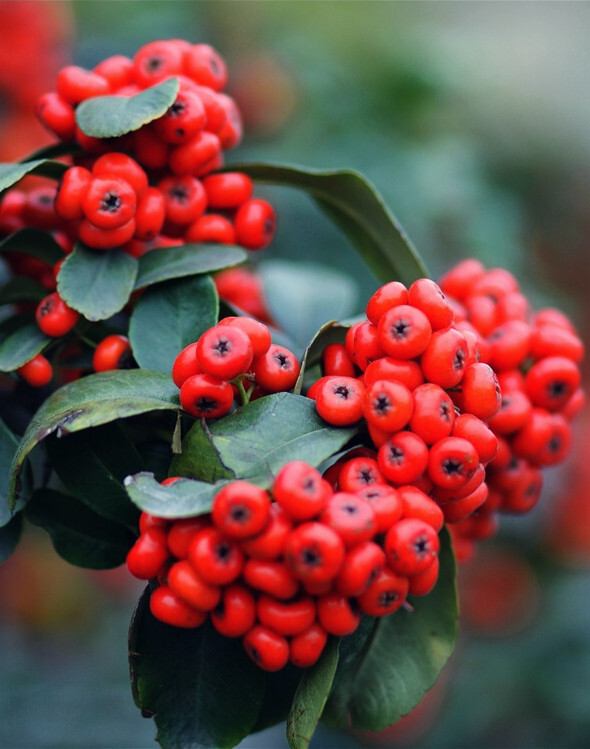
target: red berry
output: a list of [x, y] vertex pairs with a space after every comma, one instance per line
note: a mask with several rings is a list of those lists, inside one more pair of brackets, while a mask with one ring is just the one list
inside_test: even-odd
[[154, 617], [167, 624], [178, 627], [189, 628], [199, 627], [206, 619], [206, 613], [194, 608], [177, 596], [168, 586], [162, 585], [152, 592], [150, 598], [150, 610]]
[[432, 330], [427, 316], [417, 308], [407, 305], [399, 305], [386, 311], [379, 320], [378, 327], [378, 333], [379, 341], [384, 351], [391, 356], [404, 359], [410, 359], [420, 355], [426, 348], [430, 339]]
[[317, 601], [317, 612], [318, 620], [323, 629], [329, 634], [337, 636], [345, 636], [350, 634], [356, 630], [360, 622], [360, 618], [361, 612], [354, 600], [340, 593], [333, 591], [320, 596]]
[[132, 361], [132, 357], [129, 339], [123, 335], [113, 334], [103, 339], [97, 346], [93, 355], [93, 368], [95, 372], [99, 372], [117, 369], [127, 368]]
[[409, 576], [422, 572], [430, 565], [438, 553], [440, 545], [437, 533], [430, 524], [418, 518], [405, 518], [394, 524], [385, 537], [384, 546], [388, 564], [398, 574]]
[[68, 306], [60, 296], [58, 292], [53, 292], [41, 300], [36, 310], [36, 320], [38, 325], [42, 332], [51, 337], [59, 337], [64, 335], [70, 331], [79, 319], [79, 313]]
[[256, 623], [256, 603], [252, 592], [239, 583], [233, 583], [223, 588], [221, 598], [218, 604], [210, 613], [211, 621], [216, 630], [225, 637], [240, 637], [247, 633]]
[[348, 550], [340, 571], [336, 579], [336, 588], [342, 594], [349, 597], [361, 595], [382, 570], [385, 564], [385, 554], [381, 546], [373, 541], [369, 540]]
[[406, 386], [396, 381], [384, 380], [378, 380], [371, 383], [365, 390], [363, 398], [363, 413], [366, 420], [378, 429], [392, 433], [401, 429], [407, 425], [413, 412], [414, 402], [412, 394]]
[[335, 578], [339, 571], [344, 559], [345, 553], [344, 543], [338, 533], [322, 523], [313, 521], [304, 523], [296, 527], [287, 538], [285, 546], [285, 562], [296, 578], [305, 582], [317, 583], [326, 582]]
[[245, 174], [240, 172], [224, 172], [222, 173], [208, 175], [203, 178], [203, 185], [207, 194], [209, 206], [214, 209], [228, 209], [237, 208], [252, 196], [253, 188], [252, 179]]
[[126, 559], [127, 567], [132, 575], [140, 579], [150, 579], [156, 577], [158, 573], [168, 558], [168, 549], [166, 543], [166, 531], [160, 527], [151, 527], [142, 532], [129, 551]]
[[473, 444], [464, 438], [449, 436], [441, 439], [431, 446], [428, 459], [428, 473], [433, 482], [442, 488], [455, 489], [466, 483], [471, 477], [479, 464], [479, 457]]
[[289, 642], [290, 654], [289, 659], [292, 664], [299, 668], [307, 668], [313, 665], [317, 661], [323, 650], [327, 641], [327, 633], [319, 623], [315, 622], [308, 628], [304, 631], [292, 637]]
[[408, 431], [402, 431], [392, 435], [378, 450], [378, 460], [381, 470], [388, 480], [397, 485], [410, 484], [417, 480], [427, 468], [429, 452], [425, 442], [417, 435]]
[[39, 353], [19, 368], [17, 369], [17, 373], [30, 385], [34, 387], [43, 387], [49, 384], [53, 376], [53, 368], [50, 362], [43, 354]]
[[283, 561], [251, 558], [246, 560], [242, 576], [244, 580], [250, 587], [273, 596], [284, 601], [293, 598], [299, 590], [299, 582]]
[[188, 558], [198, 575], [206, 582], [213, 585], [225, 585], [232, 582], [238, 578], [244, 568], [244, 556], [236, 541], [225, 536], [213, 526], [198, 532], [190, 543], [188, 554]]
[[249, 336], [242, 330], [235, 326], [217, 325], [202, 333], [197, 343], [196, 352], [198, 364], [203, 372], [219, 379], [228, 380], [248, 371], [253, 359], [253, 348]]
[[251, 630], [244, 635], [243, 640], [244, 647], [249, 657], [261, 668], [266, 671], [273, 672], [282, 669], [287, 663], [289, 659], [289, 645], [287, 639], [268, 628], [261, 625], [255, 625]]
[[357, 598], [361, 611], [371, 616], [382, 616], [392, 613], [401, 607], [406, 599], [408, 591], [408, 578], [394, 572], [386, 565], [363, 593]]
[[204, 612], [209, 611], [217, 606], [221, 597], [221, 590], [218, 586], [207, 583], [198, 575], [188, 560], [181, 560], [172, 564], [167, 574], [167, 582], [172, 591], [180, 598], [194, 608]]
[[308, 595], [285, 601], [276, 599], [263, 593], [258, 597], [256, 608], [258, 620], [263, 625], [284, 636], [291, 636], [301, 633], [314, 623], [316, 615], [316, 608], [314, 600]]
[[300, 370], [300, 365], [294, 354], [286, 348], [277, 344], [271, 344], [269, 348], [265, 354], [254, 359], [252, 363], [252, 370], [257, 384], [267, 393], [272, 393], [291, 390], [295, 386]]
[[416, 388], [413, 392], [413, 411], [409, 423], [410, 430], [418, 435], [428, 444], [432, 444], [442, 438], [451, 434], [456, 419], [454, 405], [450, 397], [440, 386], [433, 383], [424, 383]]
[[367, 500], [354, 493], [340, 491], [335, 493], [329, 500], [326, 507], [319, 518], [319, 522], [336, 531], [347, 548], [353, 547], [357, 544], [370, 540], [375, 532], [375, 519], [372, 504]]
[[332, 494], [331, 487], [318, 470], [303, 461], [294, 460], [287, 463], [281, 468], [275, 477], [272, 488], [272, 494], [274, 499], [290, 518], [298, 522], [312, 519], [320, 514], [325, 508]]
[[214, 498], [211, 513], [214, 523], [221, 532], [233, 538], [244, 539], [255, 535], [262, 531], [268, 519], [270, 507], [270, 497], [266, 491], [244, 480], [236, 480], [222, 487]]
[[236, 243], [250, 250], [260, 250], [266, 248], [273, 239], [276, 229], [276, 214], [272, 205], [266, 200], [255, 198], [250, 198], [241, 204], [234, 217], [234, 225], [236, 236]]
[[206, 374], [197, 374], [189, 377], [184, 381], [180, 389], [180, 402], [183, 409], [193, 417], [210, 419], [222, 416], [230, 410], [233, 404], [234, 394], [231, 384], [227, 381], [216, 378]]
[[363, 400], [365, 388], [359, 380], [355, 378], [339, 376], [332, 376], [324, 379], [317, 389], [315, 395], [316, 410], [322, 419], [335, 426], [344, 426], [353, 424], [359, 421], [363, 415]]

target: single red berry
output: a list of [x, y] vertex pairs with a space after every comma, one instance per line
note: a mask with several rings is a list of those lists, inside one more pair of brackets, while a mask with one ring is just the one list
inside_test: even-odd
[[184, 64], [186, 75], [196, 82], [215, 91], [222, 91], [225, 87], [227, 83], [227, 68], [223, 58], [212, 46], [201, 43], [190, 46], [192, 47], [184, 54]]
[[184, 57], [182, 48], [172, 41], [158, 40], [143, 45], [135, 54], [133, 58], [134, 72], [134, 79], [141, 88], [149, 87], [169, 77], [183, 72], [183, 63]]
[[265, 354], [254, 359], [252, 363], [252, 370], [257, 384], [267, 393], [272, 393], [291, 390], [295, 386], [300, 370], [300, 366], [298, 360], [290, 350], [278, 344], [271, 344], [269, 348]]
[[450, 436], [443, 438], [430, 447], [428, 462], [428, 473], [433, 482], [439, 487], [452, 489], [460, 487], [470, 479], [479, 464], [479, 457], [473, 444], [464, 438]]
[[285, 562], [296, 578], [305, 582], [326, 582], [335, 578], [339, 571], [345, 556], [345, 546], [339, 534], [331, 528], [319, 522], [312, 521], [303, 523], [295, 528], [287, 538], [285, 546]]
[[256, 608], [258, 621], [263, 625], [284, 636], [291, 636], [303, 632], [316, 620], [316, 606], [314, 600], [309, 596], [302, 596], [289, 600], [279, 600], [266, 594], [262, 594], [258, 597]]
[[460, 386], [460, 392], [452, 392], [453, 400], [458, 404], [461, 411], [473, 414], [484, 420], [491, 418], [501, 408], [502, 396], [497, 377], [494, 371], [489, 365], [482, 362], [476, 362], [466, 368]]
[[268, 519], [270, 507], [270, 498], [267, 492], [259, 487], [244, 480], [236, 480], [222, 487], [214, 498], [211, 513], [213, 522], [221, 532], [233, 538], [244, 539], [255, 535], [262, 531]]
[[581, 373], [576, 363], [564, 356], [550, 356], [536, 362], [528, 371], [525, 378], [525, 388], [527, 393], [534, 405], [541, 407], [553, 412], [560, 410], [565, 406], [570, 398], [580, 385], [581, 379]]
[[117, 151], [110, 151], [98, 157], [92, 166], [92, 174], [96, 177], [121, 179], [131, 186], [137, 197], [139, 199], [144, 195], [148, 187], [148, 178], [145, 171], [136, 160], [125, 153]]
[[233, 218], [237, 244], [250, 250], [260, 250], [266, 248], [271, 242], [274, 237], [276, 229], [276, 214], [274, 208], [268, 201], [257, 198], [250, 198], [240, 205]]
[[353, 364], [363, 371], [374, 361], [383, 357], [385, 353], [378, 337], [378, 331], [375, 325], [368, 321], [364, 321], [351, 326], [348, 331], [345, 340], [345, 347]]
[[82, 199], [82, 209], [85, 216], [94, 226], [103, 229], [117, 229], [134, 217], [137, 201], [136, 193], [128, 182], [116, 177], [94, 177]]
[[421, 357], [420, 362], [425, 379], [446, 389], [455, 387], [461, 380], [468, 362], [468, 347], [463, 333], [453, 327], [449, 327], [434, 331]]
[[299, 590], [299, 582], [288, 567], [280, 560], [273, 560], [249, 558], [246, 561], [242, 575], [244, 581], [250, 587], [258, 591], [266, 593], [278, 599], [285, 600], [293, 598]]
[[237, 208], [252, 196], [253, 188], [252, 179], [245, 174], [240, 172], [224, 172], [222, 173], [208, 175], [203, 178], [203, 185], [207, 194], [209, 206], [214, 209], [228, 209]]
[[341, 491], [333, 494], [319, 518], [319, 522], [336, 531], [342, 540], [346, 548], [350, 548], [360, 543], [370, 540], [375, 532], [375, 521], [374, 512], [371, 502], [354, 493]]
[[58, 73], [56, 81], [56, 86], [57, 94], [63, 99], [71, 104], [77, 104], [91, 97], [107, 95], [110, 91], [110, 86], [107, 80], [100, 75], [75, 65], [69, 65], [62, 68]]
[[[172, 147], [167, 158], [167, 165], [174, 175], [187, 176], [192, 175], [196, 178], [208, 174], [216, 169], [220, 169], [223, 165], [222, 146], [218, 135], [203, 129], [195, 135], [186, 143]], [[206, 201], [206, 194], [203, 188], [203, 192]]]
[[281, 635], [266, 627], [257, 624], [248, 632], [244, 635], [243, 640], [244, 647], [249, 657], [261, 668], [266, 671], [272, 672], [281, 670], [287, 663], [289, 659], [289, 645], [287, 639]]
[[103, 339], [97, 346], [93, 355], [93, 368], [95, 372], [99, 372], [111, 370], [128, 368], [132, 362], [132, 357], [129, 339], [123, 335], [113, 334]]
[[233, 583], [223, 588], [220, 601], [210, 613], [211, 622], [216, 630], [225, 637], [240, 637], [247, 633], [256, 623], [256, 602], [254, 596], [250, 590], [240, 583]]
[[221, 590], [219, 586], [208, 584], [198, 575], [188, 560], [180, 560], [172, 564], [167, 574], [167, 582], [172, 591], [179, 597], [194, 608], [204, 612], [209, 611], [217, 606], [221, 597]]
[[409, 389], [404, 385], [398, 382], [389, 380], [378, 380], [373, 382], [366, 388], [363, 398], [363, 413], [366, 420], [378, 429], [392, 433], [404, 428], [410, 420], [414, 407], [414, 399]]
[[374, 484], [365, 488], [357, 491], [358, 495], [370, 502], [374, 512], [375, 524], [375, 534], [386, 533], [390, 526], [402, 517], [403, 508], [400, 496], [395, 488], [388, 484]]
[[217, 528], [211, 527], [199, 531], [194, 537], [189, 546], [188, 559], [195, 570], [204, 581], [214, 585], [225, 585], [237, 579], [242, 572], [244, 565], [244, 556], [237, 542], [225, 536]]
[[438, 534], [430, 524], [418, 518], [404, 518], [393, 525], [385, 537], [384, 546], [388, 564], [398, 574], [408, 576], [422, 572], [431, 564], [434, 558], [438, 553], [440, 545]]
[[325, 508], [333, 492], [329, 484], [315, 468], [303, 461], [294, 460], [285, 464], [276, 475], [271, 490], [273, 498], [291, 519], [298, 522], [312, 519], [320, 514]]
[[347, 492], [356, 492], [375, 484], [385, 484], [385, 479], [379, 468], [376, 458], [376, 453], [370, 456], [357, 456], [343, 461], [339, 467], [337, 479], [338, 488], [342, 491]]
[[473, 515], [474, 512], [479, 511], [486, 501], [488, 497], [489, 491], [487, 484], [483, 482], [472, 491], [459, 498], [441, 505], [444, 517], [445, 523], [452, 524], [462, 522]]
[[363, 417], [363, 400], [365, 389], [363, 384], [356, 378], [337, 376], [324, 379], [317, 389], [315, 396], [316, 409], [321, 418], [334, 426], [347, 426], [357, 422]]
[[270, 330], [265, 324], [251, 317], [245, 316], [228, 316], [220, 320], [218, 325], [223, 326], [227, 325], [241, 329], [249, 338], [252, 345], [254, 359], [267, 353], [272, 343]]
[[201, 373], [201, 369], [196, 356], [196, 350], [198, 342], [193, 342], [182, 349], [176, 357], [172, 368], [171, 375], [176, 386], [180, 388], [182, 385], [190, 376]]
[[420, 489], [411, 485], [409, 486], [402, 486], [397, 489], [400, 498], [403, 510], [403, 518], [410, 518], [419, 519], [427, 523], [434, 528], [437, 533], [442, 529], [444, 522], [444, 517], [438, 503]]
[[253, 348], [249, 336], [242, 330], [235, 326], [217, 325], [203, 332], [199, 338], [196, 349], [197, 361], [202, 371], [214, 377], [225, 380], [229, 380], [248, 371], [253, 359]]
[[68, 306], [60, 296], [58, 292], [53, 292], [41, 300], [36, 310], [36, 320], [38, 325], [42, 332], [51, 337], [59, 337], [64, 335], [70, 331], [79, 319], [79, 313]]
[[241, 548], [249, 558], [270, 560], [277, 559], [282, 555], [285, 541], [293, 526], [291, 519], [278, 503], [273, 502], [270, 507], [267, 523], [257, 535], [242, 541]]
[[463, 301], [468, 319], [477, 331], [484, 337], [490, 336], [499, 324], [499, 315], [496, 300], [489, 296], [484, 294], [472, 295]]
[[59, 185], [55, 200], [55, 209], [58, 215], [62, 218], [69, 221], [74, 221], [82, 219], [84, 215], [82, 207], [82, 202], [88, 190], [93, 179], [92, 174], [89, 170], [81, 166], [71, 166], [64, 174]]
[[575, 331], [569, 330], [560, 325], [547, 323], [548, 324], [537, 325], [532, 328], [529, 352], [533, 359], [537, 360], [552, 356], [564, 356], [579, 364], [584, 356], [585, 345]]
[[496, 372], [513, 369], [520, 366], [529, 353], [532, 334], [532, 328], [528, 323], [522, 320], [510, 320], [497, 327], [487, 339], [490, 348], [488, 362]]
[[391, 281], [381, 286], [370, 298], [366, 306], [365, 312], [368, 319], [373, 325], [377, 326], [380, 318], [384, 312], [396, 306], [408, 304], [408, 290], [405, 285], [398, 281]]
[[133, 149], [136, 160], [147, 169], [159, 170], [167, 167], [171, 148], [170, 145], [161, 140], [154, 131], [151, 122], [133, 133]]
[[207, 613], [194, 608], [179, 597], [166, 585], [161, 585], [151, 592], [150, 599], [150, 610], [154, 617], [167, 624], [178, 627], [189, 628], [194, 628], [201, 625], [206, 621]]
[[450, 435], [453, 429], [456, 416], [453, 402], [450, 397], [440, 386], [433, 383], [424, 383], [416, 388], [412, 393], [413, 401], [413, 411], [409, 423], [410, 430], [418, 435], [428, 444], [432, 444], [442, 438]]
[[514, 388], [510, 390], [502, 390], [502, 399], [499, 411], [488, 420], [489, 427], [498, 435], [508, 435], [519, 431], [529, 420], [533, 405], [524, 390]]
[[391, 356], [404, 359], [412, 359], [423, 353], [427, 346], [431, 336], [432, 331], [430, 323], [425, 314], [415, 307], [408, 305], [398, 305], [384, 312], [377, 325], [379, 341], [384, 351]]
[[486, 423], [474, 415], [466, 413], [467, 414], [459, 414], [455, 419], [452, 432], [453, 436], [461, 437], [470, 441], [476, 448], [480, 461], [484, 464], [488, 463], [496, 457], [498, 450], [498, 438], [486, 424]]
[[55, 204], [57, 192], [57, 186], [40, 186], [32, 189], [26, 193], [26, 199], [22, 208], [22, 218], [27, 226], [33, 227], [45, 230], [52, 230], [57, 228], [60, 224], [60, 218], [55, 209]]
[[316, 662], [322, 653], [327, 641], [327, 632], [319, 623], [315, 622], [308, 628], [304, 631], [292, 637], [289, 642], [290, 654], [289, 659], [292, 664], [299, 668], [308, 668]]
[[204, 106], [200, 97], [192, 91], [181, 89], [177, 95], [176, 99], [163, 116], [154, 121], [153, 127], [156, 134], [164, 141], [176, 145], [187, 143], [199, 133], [206, 125], [206, 115]]
[[127, 554], [126, 561], [129, 572], [135, 577], [146, 580], [156, 577], [158, 573], [167, 560], [169, 555], [166, 543], [166, 531], [159, 527], [152, 527], [141, 533]]
[[38, 101], [36, 109], [36, 113], [37, 117], [44, 127], [59, 138], [62, 142], [69, 143], [74, 141], [76, 129], [75, 114], [74, 106], [56, 92], [49, 92], [42, 95]]
[[413, 596], [424, 596], [430, 593], [435, 586], [438, 580], [440, 565], [439, 558], [437, 555], [430, 565], [422, 572], [412, 575], [408, 580], [409, 585], [408, 590], [408, 595]]
[[34, 387], [43, 387], [47, 385], [51, 382], [53, 375], [53, 368], [51, 363], [43, 354], [39, 353], [33, 357], [23, 365], [17, 369], [17, 373], [30, 385]]
[[166, 215], [166, 221], [174, 225], [184, 227], [192, 223], [205, 211], [207, 204], [206, 194], [201, 181], [187, 173], [183, 176], [170, 176], [162, 179], [157, 186], [164, 196]]
[[319, 596], [317, 602], [317, 615], [319, 623], [327, 633], [337, 636], [345, 636], [351, 634], [357, 629], [360, 622], [361, 613], [359, 608], [355, 601], [347, 596], [335, 591]]
[[129, 58], [123, 55], [116, 54], [108, 57], [101, 61], [94, 67], [92, 72], [101, 76], [107, 80], [110, 86], [112, 91], [116, 90], [131, 83], [133, 79], [133, 61]]
[[348, 597], [361, 595], [382, 570], [385, 564], [385, 554], [381, 546], [373, 541], [368, 540], [348, 550], [335, 582], [337, 590], [343, 595]]
[[231, 384], [227, 381], [219, 379], [203, 373], [190, 376], [181, 385], [179, 397], [182, 408], [194, 418], [204, 418], [209, 419], [221, 417], [229, 411], [233, 404], [234, 394]]
[[336, 343], [326, 345], [322, 353], [322, 369], [325, 376], [332, 376], [330, 375], [355, 377], [355, 369], [354, 364], [348, 353], [344, 344]]
[[135, 231], [135, 219], [133, 218], [126, 223], [119, 227], [112, 229], [104, 229], [97, 226], [87, 219], [83, 219], [80, 223], [78, 229], [80, 240], [86, 245], [94, 249], [108, 250], [124, 245], [133, 238]]
[[382, 444], [378, 452], [378, 462], [382, 472], [388, 480], [397, 485], [410, 484], [417, 480], [427, 468], [429, 451], [425, 442], [417, 435], [409, 431], [402, 431], [395, 434]]
[[227, 245], [232, 245], [236, 243], [235, 232], [232, 222], [227, 218], [220, 214], [208, 212], [200, 216], [192, 223], [188, 226], [184, 235], [184, 239], [186, 243], [217, 243]]
[[472, 293], [476, 295], [487, 295], [496, 302], [508, 293], [519, 291], [519, 286], [513, 274], [506, 269], [497, 267], [487, 270], [484, 275], [476, 280], [472, 287]]
[[483, 277], [486, 271], [484, 266], [480, 261], [473, 258], [469, 258], [460, 262], [444, 274], [439, 280], [439, 284], [444, 293], [461, 301], [470, 293], [474, 285], [479, 279]]
[[396, 573], [387, 566], [385, 566], [363, 593], [357, 599], [361, 611], [371, 616], [382, 616], [392, 613], [401, 607], [406, 599], [409, 585], [407, 577]]
[[434, 281], [428, 278], [421, 278], [413, 282], [408, 289], [408, 304], [421, 310], [428, 317], [433, 331], [445, 328], [452, 324], [454, 317], [454, 311], [452, 306], [446, 298], [440, 286]]
[[544, 449], [551, 437], [552, 429], [552, 425], [551, 414], [544, 408], [532, 407], [529, 412], [528, 418], [511, 440], [510, 445], [513, 454], [519, 458], [532, 459]]
[[364, 383], [367, 388], [374, 382], [378, 380], [385, 380], [396, 381], [404, 385], [411, 391], [425, 382], [421, 367], [417, 361], [404, 359], [397, 359], [393, 357], [384, 356], [369, 363], [364, 372]]
[[135, 213], [135, 227], [134, 238], [146, 242], [152, 240], [159, 235], [163, 227], [166, 213], [165, 200], [160, 190], [156, 187], [147, 187], [144, 193], [138, 200]]

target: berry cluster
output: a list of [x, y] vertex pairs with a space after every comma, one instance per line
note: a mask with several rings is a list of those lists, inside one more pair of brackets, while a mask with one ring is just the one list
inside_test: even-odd
[[300, 363], [290, 350], [278, 344], [272, 343], [270, 330], [265, 324], [249, 317], [231, 316], [220, 320], [218, 324], [208, 329], [194, 342], [185, 347], [176, 357], [172, 370], [172, 379], [180, 389], [180, 402], [183, 409], [195, 418], [218, 418], [231, 411], [236, 394], [242, 404], [266, 394], [292, 390], [300, 373]]
[[323, 420], [335, 425], [365, 424], [373, 450], [371, 467], [362, 473], [367, 483], [417, 486], [439, 505], [465, 557], [472, 551], [473, 541], [495, 533], [498, 512], [525, 512], [537, 502], [541, 486], [541, 467], [562, 461], [570, 444], [570, 421], [583, 398], [578, 365], [583, 355], [583, 345], [565, 315], [545, 309], [534, 316], [513, 275], [502, 269], [487, 270], [476, 260], [467, 260], [448, 273], [438, 284], [428, 279], [419, 279], [408, 288], [396, 281], [385, 284], [368, 300], [365, 319], [350, 327], [344, 343], [327, 345], [322, 356], [323, 374], [307, 391]]
[[438, 578], [439, 531], [443, 523], [442, 514], [434, 502], [415, 487], [400, 493], [391, 487], [375, 494], [352, 491], [335, 491], [319, 471], [303, 461], [291, 461], [280, 468], [269, 492], [241, 479], [224, 485], [215, 496], [210, 514], [170, 521], [142, 512], [139, 537], [126, 558], [130, 573], [141, 579], [157, 579], [158, 585], [152, 591], [149, 605], [154, 616], [170, 625], [197, 628], [208, 619], [222, 636], [241, 638], [247, 654], [265, 671], [278, 671], [290, 662], [299, 667], [309, 667], [319, 658], [329, 635], [343, 636], [354, 632], [362, 615], [384, 616], [403, 606], [408, 595], [427, 595]]

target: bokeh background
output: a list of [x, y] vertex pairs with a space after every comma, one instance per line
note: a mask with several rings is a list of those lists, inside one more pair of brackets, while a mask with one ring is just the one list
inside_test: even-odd
[[[589, 341], [590, 288], [590, 2], [341, 2], [135, 1], [34, 2], [0, 1], [0, 161], [18, 159], [50, 140], [33, 116], [38, 95], [53, 88], [56, 71], [69, 61], [90, 68], [109, 54], [133, 54], [145, 41], [175, 37], [213, 44], [226, 59], [230, 73], [229, 91], [243, 109], [246, 137], [227, 162], [266, 161], [326, 169], [356, 169], [370, 180], [404, 227], [435, 278], [457, 260], [469, 256], [513, 270], [535, 305], [558, 305], [571, 316], [584, 339]], [[577, 443], [565, 465], [549, 471], [541, 501], [528, 518], [502, 522], [500, 535], [460, 569], [461, 616], [459, 645], [445, 673], [414, 713], [386, 732], [347, 734], [318, 729], [313, 748], [373, 746], [428, 748], [576, 749], [590, 745], [590, 463], [587, 444], [589, 410], [577, 420]], [[132, 703], [126, 659], [128, 621], [141, 587], [122, 570], [89, 573], [62, 563], [41, 531], [29, 528], [18, 551], [0, 570], [0, 747], [13, 749], [97, 747], [139, 749], [155, 746], [153, 722], [142, 718]], [[321, 263], [347, 273], [356, 285], [349, 312], [361, 311], [376, 282], [341, 236], [297, 191], [263, 187], [278, 210], [280, 231], [267, 256]], [[249, 749], [285, 747], [282, 727], [242, 742]]]

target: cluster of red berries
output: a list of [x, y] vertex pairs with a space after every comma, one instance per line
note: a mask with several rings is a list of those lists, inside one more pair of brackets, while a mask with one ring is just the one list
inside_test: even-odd
[[296, 383], [300, 370], [299, 361], [287, 347], [272, 343], [270, 330], [265, 324], [250, 317], [230, 316], [220, 320], [218, 324], [208, 329], [194, 342], [186, 346], [176, 357], [172, 370], [172, 379], [180, 389], [180, 402], [183, 409], [195, 418], [219, 418], [231, 410], [237, 395], [241, 405], [267, 394], [291, 390]]
[[333, 425], [364, 423], [374, 448], [371, 465], [363, 474], [367, 484], [416, 485], [439, 504], [466, 557], [476, 540], [496, 533], [497, 512], [526, 512], [537, 502], [541, 485], [540, 467], [562, 461], [570, 444], [569, 422], [582, 401], [579, 366], [584, 347], [564, 314], [548, 310], [533, 314], [513, 275], [502, 269], [486, 270], [479, 261], [467, 260], [455, 267], [438, 284], [429, 279], [419, 279], [408, 288], [399, 282], [389, 282], [376, 291], [366, 306], [366, 319], [351, 326], [343, 344], [330, 344], [323, 352], [323, 374], [307, 391], [322, 418]]
[[443, 524], [442, 513], [433, 501], [415, 487], [401, 493], [392, 488], [374, 495], [334, 489], [318, 470], [302, 461], [291, 461], [279, 470], [269, 491], [241, 479], [225, 485], [215, 495], [210, 513], [196, 517], [168, 520], [142, 512], [139, 537], [126, 558], [130, 573], [141, 579], [156, 579], [159, 585], [151, 591], [150, 607], [154, 616], [164, 622], [179, 627], [198, 627], [208, 619], [222, 636], [241, 638], [246, 652], [263, 670], [278, 671], [289, 662], [304, 669], [317, 661], [330, 635], [342, 636], [355, 632], [362, 614], [377, 617], [392, 613], [405, 604], [408, 595], [427, 595], [438, 578], [439, 531]]

